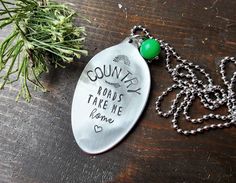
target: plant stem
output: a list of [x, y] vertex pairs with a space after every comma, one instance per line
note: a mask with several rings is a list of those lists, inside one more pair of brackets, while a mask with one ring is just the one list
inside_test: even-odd
[[[5, 2], [4, 2], [1, 0], [0, 0], [2, 5], [3, 5], [4, 8], [7, 12], [10, 17], [13, 18], [10, 12], [7, 7], [6, 8]], [[23, 37], [27, 40], [27, 38], [24, 33], [23, 31], [17, 23], [15, 21], [15, 24], [20, 31]]]

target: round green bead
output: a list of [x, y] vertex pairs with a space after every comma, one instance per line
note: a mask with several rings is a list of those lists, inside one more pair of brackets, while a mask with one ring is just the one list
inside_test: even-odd
[[160, 43], [154, 39], [148, 39], [144, 41], [143, 41], [140, 48], [140, 53], [144, 59], [148, 59], [149, 60], [153, 59], [159, 55], [161, 50], [160, 45]]

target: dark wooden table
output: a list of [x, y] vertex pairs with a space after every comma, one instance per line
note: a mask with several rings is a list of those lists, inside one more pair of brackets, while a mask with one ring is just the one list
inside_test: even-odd
[[[33, 92], [34, 97], [31, 103], [27, 103], [22, 100], [17, 103], [14, 101], [19, 86], [13, 85], [0, 92], [0, 182], [29, 183], [58, 183], [62, 182], [91, 183], [109, 182], [114, 183], [131, 183], [202, 182], [236, 182], [236, 132], [234, 127], [229, 129], [211, 131], [202, 135], [187, 137], [178, 134], [171, 128], [170, 119], [164, 119], [156, 115], [154, 106], [156, 97], [172, 82], [165, 69], [163, 60], [150, 65], [152, 80], [152, 87], [148, 104], [141, 118], [130, 134], [117, 146], [107, 153], [96, 156], [87, 155], [78, 148], [72, 133], [70, 115], [73, 93], [78, 79], [83, 69], [92, 56], [105, 48], [118, 43], [128, 35], [131, 27], [137, 24], [145, 25], [155, 35], [167, 41], [174, 46], [179, 53], [184, 57], [203, 66], [212, 76], [216, 83], [220, 83], [220, 76], [218, 67], [220, 58], [227, 55], [235, 56], [236, 46], [236, 2], [229, 0], [208, 0], [204, 1], [190, 0], [181, 1], [173, 0], [118, 0], [67, 0], [73, 4], [76, 10], [90, 19], [91, 23], [79, 22], [86, 26], [88, 34], [86, 45], [90, 53], [88, 57], [82, 59], [77, 63], [71, 65], [65, 69], [51, 70], [50, 74], [43, 77], [44, 83], [51, 92], [47, 93]], [[204, 113], [203, 107], [196, 103], [191, 110], [194, 115], [199, 116]], [[7, 31], [1, 31], [1, 38], [5, 36]]]

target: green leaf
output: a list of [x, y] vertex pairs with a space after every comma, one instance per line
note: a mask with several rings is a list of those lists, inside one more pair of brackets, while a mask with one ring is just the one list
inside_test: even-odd
[[6, 26], [12, 23], [13, 21], [13, 19], [9, 19], [2, 21], [0, 24], [0, 29], [1, 29]]
[[10, 84], [14, 82], [20, 82], [20, 88], [17, 96], [17, 100], [22, 96], [26, 101], [30, 101], [31, 97], [31, 88], [33, 85], [36, 89], [38, 88], [42, 91], [46, 91], [40, 80], [41, 74], [49, 72], [48, 65], [54, 65], [56, 69], [58, 67], [66, 68], [63, 64], [73, 62], [73, 59], [76, 55], [79, 59], [83, 55], [87, 55], [87, 51], [83, 49], [84, 40], [86, 35], [84, 27], [76, 27], [73, 21], [77, 15], [74, 10], [73, 10], [64, 4], [55, 2], [48, 0], [16, 0], [14, 1], [0, 0], [4, 9], [0, 10], [0, 14], [5, 16], [0, 18], [0, 29], [12, 24], [13, 30], [0, 44], [0, 73], [3, 73], [3, 77], [0, 78], [2, 89], [6, 84]]

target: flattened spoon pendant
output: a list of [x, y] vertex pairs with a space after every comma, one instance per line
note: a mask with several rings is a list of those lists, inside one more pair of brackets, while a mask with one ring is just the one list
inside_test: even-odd
[[124, 41], [117, 45], [108, 48], [95, 55], [88, 63], [84, 69], [78, 81], [74, 94], [72, 106], [72, 125], [73, 133], [77, 143], [82, 150], [90, 154], [98, 154], [109, 150], [122, 140], [132, 128], [139, 118], [146, 104], [149, 95], [150, 87], [150, 73], [146, 62], [140, 54], [138, 47], [138, 42], [134, 42], [130, 43], [130, 38], [126, 38]]

